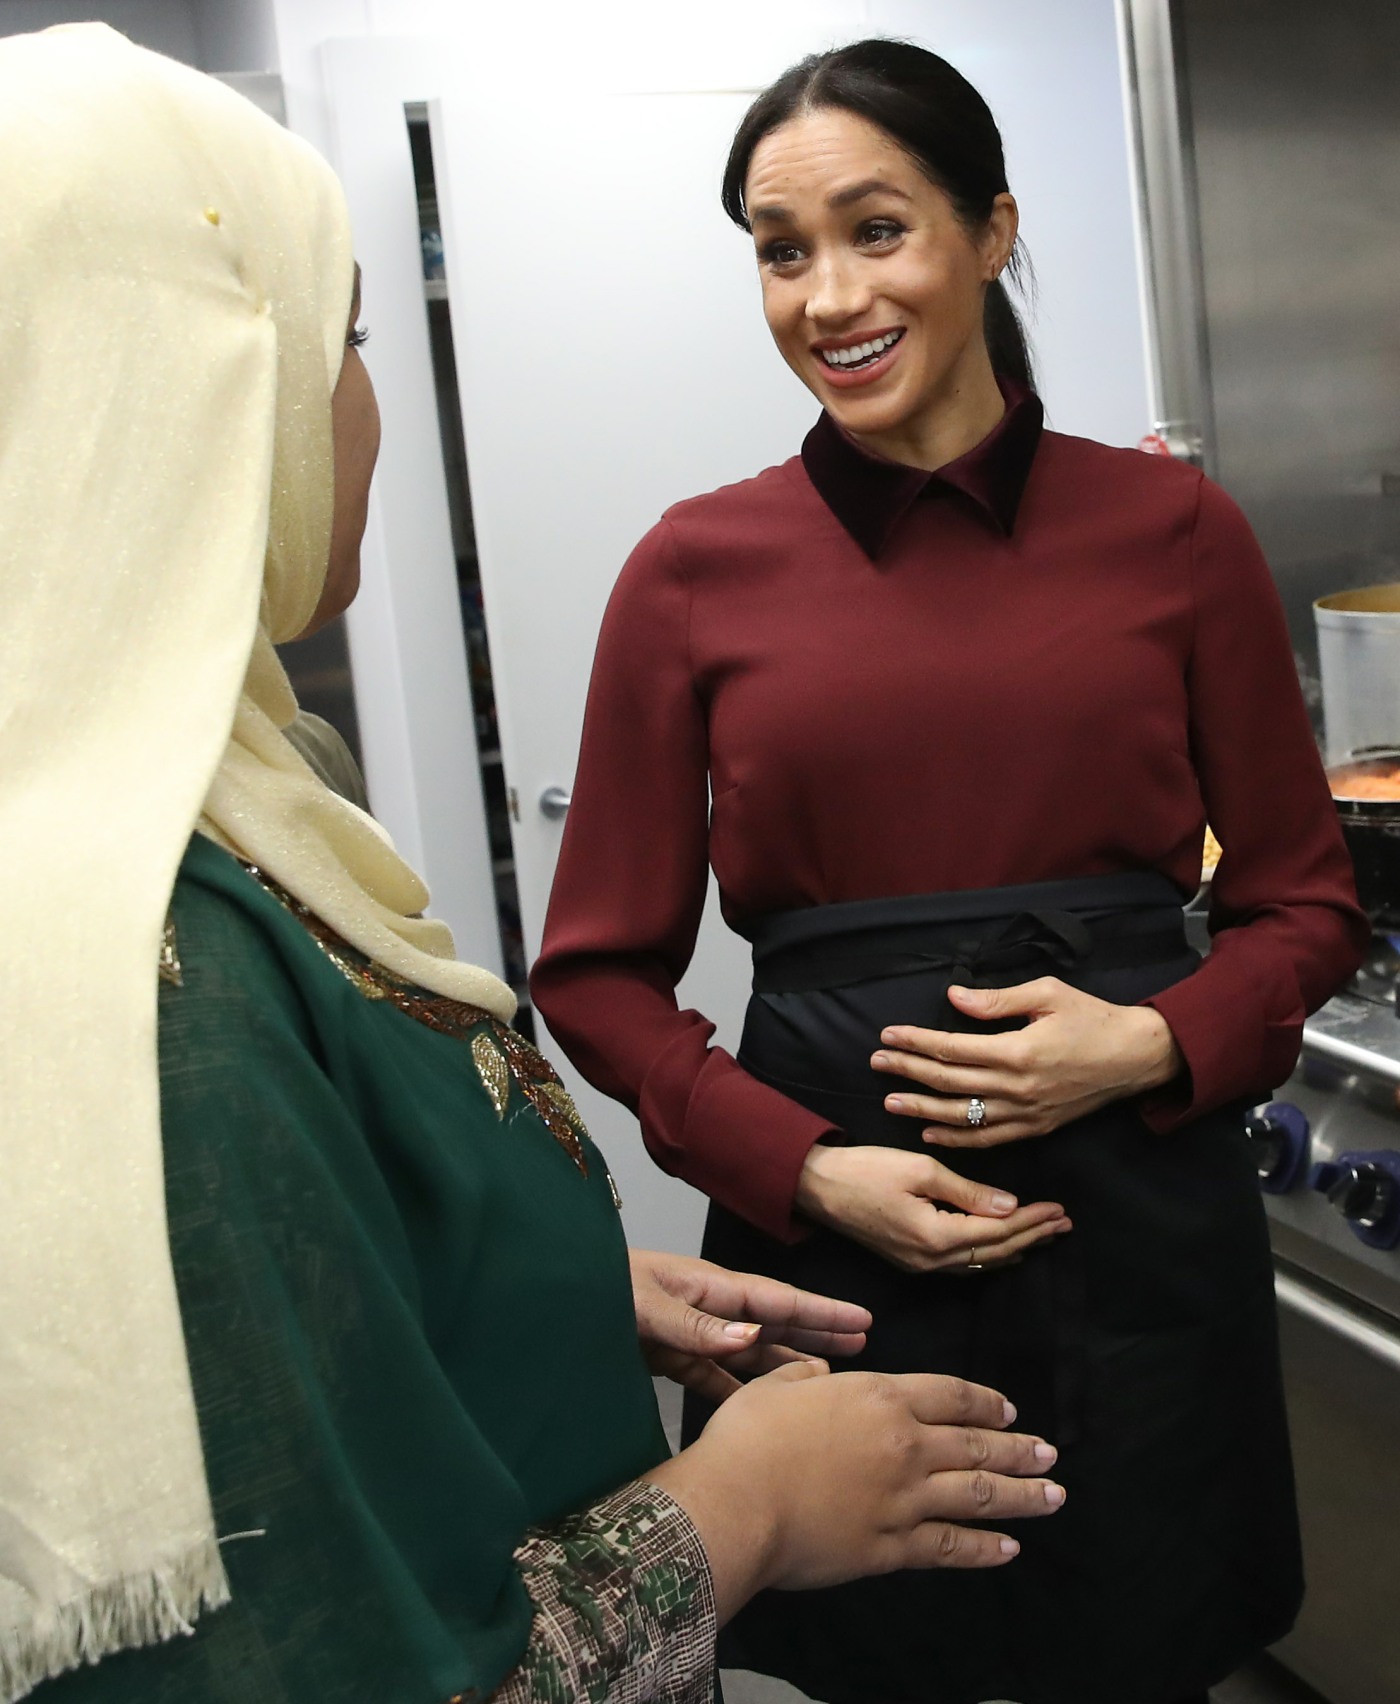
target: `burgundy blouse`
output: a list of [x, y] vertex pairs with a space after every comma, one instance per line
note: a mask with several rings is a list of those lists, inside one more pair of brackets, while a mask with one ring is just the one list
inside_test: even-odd
[[656, 1162], [777, 1237], [797, 1236], [792, 1197], [808, 1149], [832, 1129], [709, 1045], [714, 1025], [677, 1005], [713, 866], [729, 923], [809, 905], [1152, 869], [1195, 892], [1207, 817], [1225, 849], [1211, 893], [1212, 953], [1196, 973], [1151, 1001], [1171, 1026], [1189, 1070], [1141, 1108], [1159, 1131], [1237, 1098], [1268, 1095], [1295, 1065], [1303, 1021], [1358, 965], [1369, 933], [1298, 685], [1282, 610], [1263, 555], [1236, 504], [1192, 467], [1043, 430], [1040, 402], [1008, 388], [1008, 411], [983, 443], [933, 475], [866, 456], [824, 415], [792, 461], [671, 509], [629, 557], [605, 615], [590, 689], [578, 771], [532, 994], [551, 1030], [585, 1078], [635, 1111]]

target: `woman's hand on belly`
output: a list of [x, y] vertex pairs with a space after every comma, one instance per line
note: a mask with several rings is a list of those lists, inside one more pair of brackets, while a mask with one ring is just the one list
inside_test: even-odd
[[898, 1025], [884, 1030], [872, 1067], [932, 1092], [901, 1088], [884, 1101], [890, 1113], [930, 1121], [924, 1139], [950, 1147], [988, 1147], [1048, 1133], [1107, 1104], [1166, 1084], [1183, 1069], [1182, 1057], [1167, 1022], [1150, 1007], [1115, 1005], [1073, 988], [1056, 978], [1044, 978], [1004, 990], [949, 989], [949, 1001], [961, 1012], [985, 1022], [1027, 1018], [1025, 1027], [997, 1034], [965, 1034]]
[[920, 1273], [1006, 1263], [1039, 1241], [1068, 1232], [1073, 1227], [1060, 1204], [1045, 1202], [1022, 1207], [1009, 1195], [961, 1177], [932, 1157], [876, 1146], [837, 1147], [818, 1143], [810, 1152], [799, 1179], [795, 1203], [807, 1219], [848, 1236], [905, 1271]]

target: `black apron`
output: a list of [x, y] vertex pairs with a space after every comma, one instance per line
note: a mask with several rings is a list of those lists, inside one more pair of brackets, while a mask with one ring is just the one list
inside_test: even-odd
[[[933, 1153], [953, 1170], [1032, 1201], [1061, 1201], [1076, 1227], [1003, 1269], [909, 1275], [829, 1230], [785, 1246], [715, 1204], [709, 1211], [704, 1257], [860, 1303], [875, 1316], [866, 1351], [846, 1366], [955, 1373], [1002, 1390], [1019, 1408], [1018, 1428], [1054, 1441], [1068, 1502], [1056, 1516], [1014, 1525], [1022, 1555], [993, 1572], [907, 1572], [815, 1592], [761, 1594], [721, 1636], [721, 1663], [776, 1675], [830, 1704], [1166, 1704], [1215, 1682], [1288, 1630], [1302, 1597], [1301, 1562], [1280, 1374], [1267, 1226], [1238, 1106], [1158, 1136], [1125, 1101], [1041, 1137], [979, 1151], [928, 1149], [921, 1120], [888, 1114], [881, 1103], [897, 1084], [868, 1064], [887, 1023], [990, 1033], [947, 1002], [949, 984], [1004, 988], [1048, 974], [1106, 1000], [1130, 1005], [1179, 981], [1199, 963], [1185, 939], [1179, 893], [1164, 877], [1146, 873], [811, 908], [764, 918], [753, 930], [755, 982], [738, 1059], [749, 1072], [837, 1125], [849, 1143]], [[688, 1395], [685, 1433], [693, 1438], [709, 1410]]]

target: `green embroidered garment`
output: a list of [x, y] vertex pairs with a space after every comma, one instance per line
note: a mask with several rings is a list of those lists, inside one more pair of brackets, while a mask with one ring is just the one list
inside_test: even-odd
[[703, 1552], [685, 1516], [654, 1487], [617, 1491], [668, 1453], [637, 1341], [623, 1236], [606, 1167], [538, 1056], [498, 1022], [382, 977], [210, 842], [194, 837], [173, 897], [160, 994], [161, 1102], [171, 1246], [210, 1486], [234, 1601], [170, 1644], [119, 1654], [38, 1688], [46, 1704], [439, 1704], [478, 1698], [702, 1698], [708, 1693], [714, 1613]]

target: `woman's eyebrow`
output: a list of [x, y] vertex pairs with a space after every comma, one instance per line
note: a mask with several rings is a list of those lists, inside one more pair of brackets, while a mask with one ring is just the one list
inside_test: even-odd
[[843, 208], [876, 193], [891, 195], [905, 201], [912, 199], [907, 193], [885, 180], [877, 178], [870, 178], [836, 192], [828, 198], [827, 206], [832, 209]]
[[[838, 210], [875, 194], [886, 194], [907, 202], [912, 198], [904, 191], [884, 179], [870, 178], [835, 192], [827, 200], [828, 209]], [[749, 211], [750, 223], [793, 224], [795, 220], [791, 210], [777, 205], [757, 207]]]

